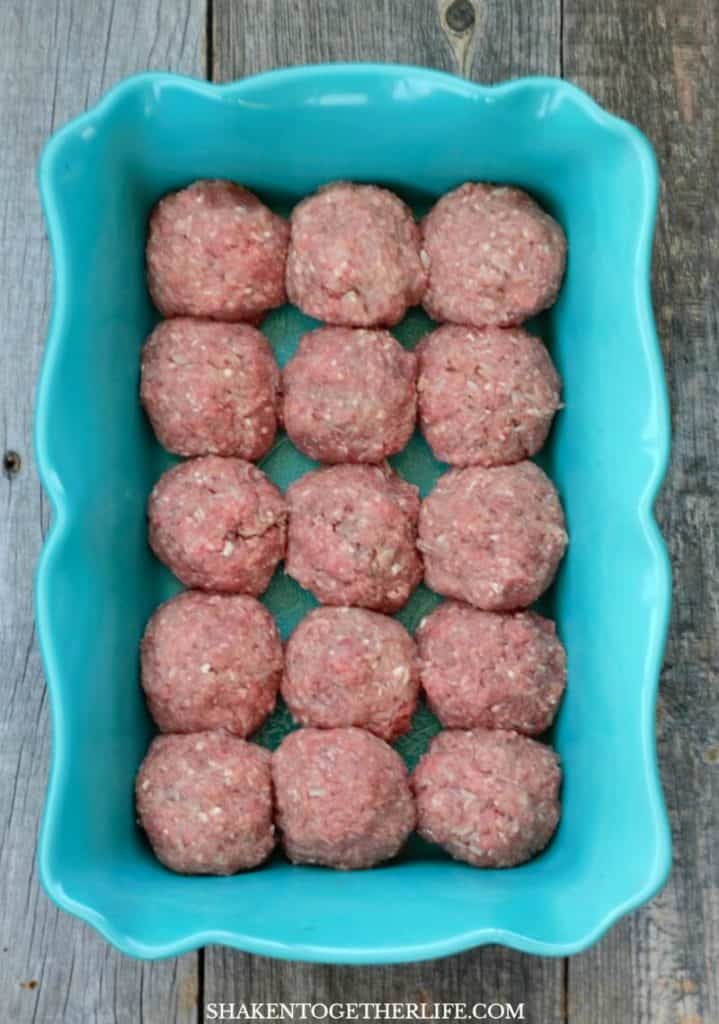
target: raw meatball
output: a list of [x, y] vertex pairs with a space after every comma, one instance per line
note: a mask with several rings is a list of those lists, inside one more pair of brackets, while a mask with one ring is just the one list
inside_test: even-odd
[[389, 332], [382, 330], [364, 330], [339, 327], [324, 327], [303, 336], [295, 355], [285, 368], [283, 375], [284, 406], [283, 413], [285, 429], [292, 442], [308, 456], [326, 463], [376, 463], [404, 448], [414, 429], [416, 413], [416, 387], [417, 361], [414, 354], [406, 351]]
[[271, 447], [275, 437], [279, 396], [279, 372], [270, 344], [259, 331], [247, 324], [224, 324], [208, 320], [179, 318], [161, 322], [147, 340], [142, 355], [141, 400], [160, 443], [169, 451], [185, 456], [211, 454], [234, 455], [253, 461], [262, 457]]
[[484, 612], [460, 603], [446, 602], [422, 621], [416, 635], [419, 650], [421, 681], [431, 709], [446, 728], [485, 728], [511, 729], [528, 734], [538, 734], [548, 728], [555, 716], [566, 683], [566, 656], [552, 621], [531, 612], [507, 613]]
[[416, 531], [419, 508], [418, 490], [384, 466], [357, 466], [345, 465], [325, 468], [309, 473], [291, 485], [287, 492], [290, 518], [286, 571], [324, 604], [360, 606], [391, 613], [403, 606], [422, 577], [422, 566], [416, 547]]
[[412, 781], [417, 804], [418, 831], [424, 838], [441, 846], [454, 858], [481, 867], [509, 867], [526, 861], [546, 846], [555, 831], [560, 815], [559, 793], [561, 771], [557, 755], [547, 746], [514, 732], [475, 729], [471, 731], [443, 731], [436, 736], [415, 770]]
[[439, 460], [460, 466], [478, 464], [487, 467], [517, 462], [539, 451], [547, 437], [554, 414], [560, 406], [560, 379], [543, 343], [519, 328], [507, 329], [492, 327], [480, 329], [446, 325], [429, 334], [418, 347], [420, 370], [418, 387], [420, 427], [434, 454]]
[[366, 868], [393, 857], [398, 853], [415, 824], [415, 810], [404, 763], [398, 753], [371, 733], [355, 728], [321, 730], [312, 728], [295, 731], [287, 736], [274, 754], [272, 770], [276, 796], [277, 822], [287, 856], [295, 863], [318, 864], [341, 869]]
[[419, 679], [414, 642], [400, 622], [361, 608], [317, 608], [302, 620], [287, 644], [282, 694], [294, 718], [303, 725], [326, 728], [348, 726], [364, 727], [388, 742], [408, 730], [417, 702]]
[[476, 326], [518, 324], [551, 305], [555, 301], [563, 276], [566, 258], [566, 239], [560, 226], [525, 193], [516, 188], [468, 183], [441, 197], [423, 221], [423, 244], [430, 263], [429, 283], [423, 302], [432, 319]]
[[255, 598], [243, 595], [226, 595], [189, 591], [180, 594], [157, 609], [147, 626], [141, 647], [141, 669], [142, 683], [153, 718], [162, 732], [184, 733], [223, 728], [232, 733], [244, 737], [255, 731], [274, 709], [283, 663], [282, 645], [272, 616]]
[[186, 586], [206, 590], [260, 594], [265, 590], [278, 563], [283, 558], [286, 542], [287, 508], [281, 493], [257, 467], [240, 459], [206, 456], [179, 464], [163, 474], [151, 493], [148, 504], [149, 542], [154, 552]]
[[257, 866], [268, 857], [276, 842], [272, 816], [271, 756], [268, 751], [223, 732], [200, 732], [186, 735], [163, 735], [154, 739], [138, 773], [135, 786], [138, 817], [157, 858], [168, 868], [178, 873], [226, 875]]
[[485, 610], [510, 611], [526, 607], [533, 603], [551, 584], [567, 544], [562, 507], [553, 484], [537, 466], [530, 462], [521, 462], [511, 466], [488, 469], [477, 467], [453, 470], [440, 477], [433, 490], [422, 504], [419, 521], [419, 547], [424, 557], [426, 584], [439, 594], [465, 601]]
[[289, 234], [288, 223], [273, 213], [250, 191], [229, 181], [201, 180], [160, 200], [151, 215], [146, 253], [148, 286], [155, 305], [164, 316], [196, 316], [228, 321], [257, 320], [268, 310], [286, 302], [284, 280]]
[[330, 323], [352, 326], [390, 326], [402, 320], [408, 306], [419, 303], [426, 286], [426, 272], [421, 258], [419, 230], [408, 207], [391, 191], [373, 186], [340, 182], [328, 186], [299, 204], [292, 214], [290, 247], [287, 265], [287, 290], [290, 300], [307, 314]]

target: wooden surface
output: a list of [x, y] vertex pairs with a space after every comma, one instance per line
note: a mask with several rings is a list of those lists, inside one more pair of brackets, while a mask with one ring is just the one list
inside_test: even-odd
[[[719, 178], [719, 14], [715, 0], [275, 0], [196, 0], [4, 0], [0, 5], [0, 251], [2, 259], [0, 379], [2, 390], [4, 520], [0, 536], [0, 688], [0, 1019], [17, 1024], [187, 1024], [203, 1020], [202, 1001], [296, 1000], [511, 1000], [525, 1003], [532, 1024], [717, 1024], [719, 1020], [719, 642], [719, 572], [717, 542], [719, 486], [719, 300], [719, 214], [716, 197]], [[669, 885], [650, 905], [618, 925], [593, 949], [564, 963], [489, 948], [432, 963], [382, 969], [328, 968], [273, 962], [214, 948], [167, 962], [143, 964], [116, 954], [87, 927], [55, 910], [37, 887], [34, 848], [46, 774], [50, 726], [32, 619], [32, 570], [48, 519], [30, 450], [33, 395], [49, 304], [49, 263], [35, 187], [34, 165], [44, 138], [122, 77], [141, 68], [165, 68], [224, 81], [277, 65], [341, 59], [390, 60], [432, 65], [487, 81], [530, 73], [562, 74], [591, 91], [601, 103], [641, 125], [656, 146], [664, 182], [656, 250], [654, 296], [672, 396], [675, 438], [672, 469], [659, 505], [675, 568], [675, 608], [658, 717], [659, 751], [675, 841], [675, 867]]]

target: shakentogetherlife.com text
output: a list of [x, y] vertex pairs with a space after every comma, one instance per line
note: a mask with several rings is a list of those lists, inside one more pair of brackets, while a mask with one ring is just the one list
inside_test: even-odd
[[253, 1003], [211, 1002], [205, 1006], [205, 1022], [220, 1021], [381, 1021], [403, 1022], [408, 1021], [527, 1021], [524, 1003], [488, 1002], [413, 1003], [393, 1002], [272, 1003], [264, 1002]]

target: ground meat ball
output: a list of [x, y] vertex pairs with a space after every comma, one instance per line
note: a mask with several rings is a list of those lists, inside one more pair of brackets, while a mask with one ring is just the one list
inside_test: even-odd
[[418, 490], [385, 467], [344, 465], [325, 468], [309, 473], [291, 485], [287, 492], [290, 516], [286, 571], [324, 604], [368, 607], [379, 611], [392, 612], [403, 606], [422, 577], [421, 561], [416, 549], [416, 528], [419, 509]]
[[408, 730], [417, 702], [419, 677], [413, 640], [401, 624], [395, 620], [364, 608], [317, 608], [303, 619], [287, 643], [282, 694], [294, 718], [302, 724], [324, 728], [355, 726], [366, 728], [388, 742]]
[[153, 301], [163, 316], [197, 316], [228, 321], [255, 320], [286, 301], [284, 278], [290, 226], [265, 206], [252, 192], [229, 181], [203, 180], [164, 197], [155, 207], [150, 220], [146, 255], [148, 285]]
[[485, 328], [480, 329], [446, 325], [429, 334], [418, 347], [420, 370], [418, 387], [420, 427], [437, 459], [459, 466], [478, 464], [487, 467], [517, 462], [539, 451], [547, 437], [554, 414], [560, 406], [560, 379], [542, 342], [520, 329]]
[[419, 230], [408, 207], [390, 191], [371, 185], [335, 183], [300, 203], [292, 213], [291, 240], [287, 266], [287, 291], [291, 301], [309, 315], [330, 323], [352, 326], [390, 326], [400, 321], [408, 307], [420, 302], [426, 286], [426, 272], [421, 258]]
[[415, 824], [415, 811], [404, 763], [398, 753], [371, 733], [355, 728], [321, 730], [309, 728], [289, 733], [274, 754], [272, 770], [276, 796], [277, 822], [285, 851], [292, 862], [316, 864], [342, 869], [366, 868], [397, 855]]
[[532, 612], [506, 613], [485, 612], [460, 603], [446, 602], [422, 621], [416, 635], [419, 650], [421, 679], [431, 709], [446, 728], [467, 728], [482, 727], [514, 730], [531, 735], [543, 732], [554, 719], [566, 682], [566, 656], [553, 622]]
[[226, 875], [257, 866], [267, 858], [276, 842], [272, 818], [271, 755], [264, 749], [223, 732], [201, 732], [184, 735], [163, 735], [154, 739], [138, 773], [135, 786], [138, 816], [157, 858], [167, 867], [178, 873]]
[[522, 462], [511, 466], [488, 469], [477, 467], [453, 470], [440, 477], [435, 487], [422, 504], [419, 522], [419, 547], [424, 557], [426, 584], [439, 594], [465, 601], [485, 610], [510, 611], [526, 607], [533, 603], [551, 583], [567, 544], [562, 508], [553, 484], [537, 466], [530, 462]]
[[256, 466], [239, 459], [206, 456], [179, 464], [163, 474], [150, 495], [148, 506], [149, 542], [154, 552], [186, 586], [206, 590], [260, 594], [266, 589], [276, 566], [285, 553], [287, 510], [282, 494]]
[[279, 394], [279, 372], [270, 344], [259, 331], [247, 324], [223, 324], [208, 320], [179, 318], [159, 323], [142, 349], [141, 400], [161, 444], [169, 451], [186, 456], [210, 454], [234, 455], [253, 461], [262, 457], [271, 447], [275, 437]]
[[551, 305], [555, 301], [563, 276], [566, 257], [566, 239], [560, 226], [520, 189], [483, 184], [467, 183], [440, 198], [422, 223], [423, 244], [430, 263], [429, 284], [422, 303], [432, 319], [476, 326], [518, 324]]
[[436, 736], [415, 770], [412, 781], [417, 804], [418, 831], [424, 838], [441, 846], [454, 858], [481, 867], [507, 867], [522, 863], [544, 848], [554, 833], [560, 816], [559, 792], [561, 773], [558, 758], [550, 748], [516, 732], [476, 729], [471, 731], [443, 731]]
[[255, 598], [243, 595], [223, 595], [189, 591], [181, 594], [161, 606], [152, 617], [146, 629], [141, 648], [142, 683], [151, 713], [161, 732], [185, 733], [223, 728], [232, 733], [244, 737], [255, 731], [273, 710], [282, 672], [283, 658], [281, 641], [272, 616]]
[[324, 463], [361, 462], [376, 463], [404, 449], [414, 429], [416, 413], [416, 384], [417, 362], [414, 354], [406, 351], [388, 331], [325, 327], [311, 332], [303, 337], [295, 355], [285, 368], [283, 375], [284, 406], [283, 415], [285, 428], [292, 442], [307, 455]]

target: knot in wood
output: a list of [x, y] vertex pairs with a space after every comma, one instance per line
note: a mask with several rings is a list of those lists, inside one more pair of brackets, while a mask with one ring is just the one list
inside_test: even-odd
[[465, 33], [473, 27], [476, 19], [476, 14], [474, 6], [470, 0], [453, 0], [445, 13], [445, 20], [449, 29], [456, 33], [460, 34]]

